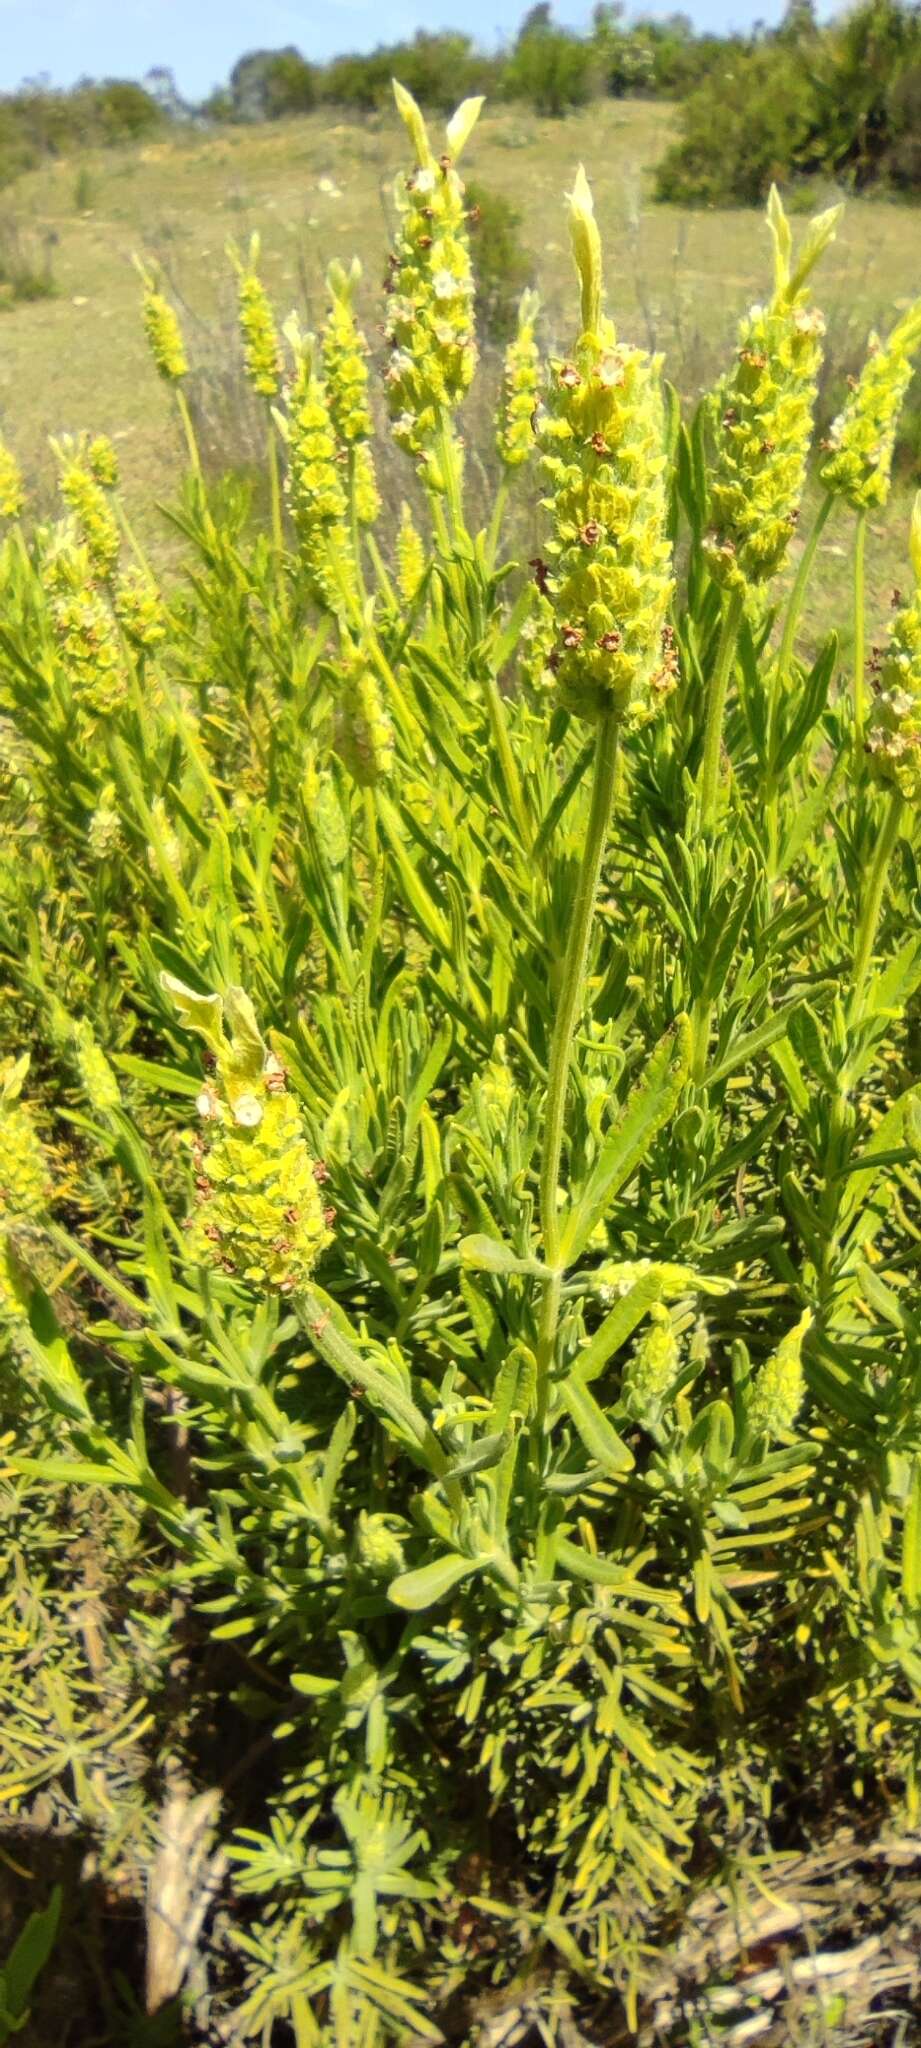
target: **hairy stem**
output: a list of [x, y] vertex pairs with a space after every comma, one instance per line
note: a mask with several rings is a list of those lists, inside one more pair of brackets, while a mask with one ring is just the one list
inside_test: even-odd
[[620, 724], [615, 714], [606, 713], [599, 722], [596, 741], [590, 814], [563, 967], [551, 1046], [540, 1186], [540, 1222], [546, 1264], [554, 1269], [543, 1286], [538, 1347], [538, 1414], [541, 1418], [546, 1408], [549, 1372], [554, 1352], [560, 1302], [561, 1276], [558, 1270], [561, 1240], [558, 1200], [567, 1089], [574, 1036], [582, 1010], [593, 917], [614, 794]]
[[780, 697], [788, 674], [803, 601], [820, 539], [834, 503], [834, 495], [828, 491], [820, 504], [810, 532], [803, 548], [788, 602], [774, 678], [773, 712], [776, 716]]
[[898, 789], [891, 792], [864, 894], [858, 925], [850, 1015], [853, 1022], [859, 1014], [860, 1003], [870, 966], [879, 923], [889, 866], [899, 834], [905, 800]]
[[854, 734], [856, 749], [862, 745], [866, 713], [865, 666], [865, 568], [866, 510], [860, 510], [856, 520], [854, 554], [853, 687]]
[[703, 755], [700, 778], [700, 823], [702, 831], [710, 830], [714, 821], [719, 784], [723, 725], [727, 693], [743, 606], [743, 591], [732, 589], [725, 608], [714, 670], [711, 680], [707, 705]]

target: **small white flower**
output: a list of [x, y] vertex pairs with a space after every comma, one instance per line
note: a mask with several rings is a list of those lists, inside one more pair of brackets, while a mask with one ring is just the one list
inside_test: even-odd
[[232, 1104], [233, 1115], [236, 1123], [246, 1128], [253, 1128], [261, 1122], [263, 1115], [263, 1108], [256, 1096], [250, 1093], [242, 1093]]
[[433, 279], [433, 290], [436, 298], [443, 300], [456, 296], [461, 289], [459, 280], [448, 269], [442, 269], [435, 273]]
[[429, 194], [435, 189], [436, 183], [435, 171], [430, 168], [423, 168], [416, 173], [413, 183], [415, 190], [424, 194]]
[[220, 1109], [219, 1102], [215, 1090], [206, 1084], [199, 1093], [196, 1099], [196, 1108], [199, 1115], [203, 1120], [213, 1120], [219, 1117]]

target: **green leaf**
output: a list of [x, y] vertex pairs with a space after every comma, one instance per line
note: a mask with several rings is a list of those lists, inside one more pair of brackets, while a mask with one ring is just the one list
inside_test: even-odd
[[480, 1232], [465, 1237], [459, 1242], [458, 1251], [462, 1265], [469, 1269], [504, 1275], [527, 1275], [546, 1278], [547, 1269], [537, 1259], [522, 1259], [513, 1254], [510, 1247]]
[[613, 1355], [621, 1348], [651, 1306], [661, 1298], [663, 1290], [662, 1276], [654, 1267], [638, 1279], [604, 1320], [585, 1347], [577, 1356], [571, 1369], [570, 1380], [575, 1379], [583, 1386], [598, 1378]]
[[906, 1604], [913, 1607], [921, 1601], [921, 1459], [915, 1458], [911, 1487], [906, 1506], [903, 1534], [901, 1578], [902, 1592]]
[[573, 1376], [560, 1384], [559, 1391], [563, 1402], [573, 1421], [586, 1451], [609, 1475], [616, 1475], [632, 1469], [635, 1462], [633, 1455], [587, 1387]]
[[22, 2020], [28, 2016], [28, 1999], [37, 1978], [51, 1955], [58, 1932], [63, 1896], [61, 1886], [55, 1886], [46, 1907], [31, 1914], [17, 1939], [0, 1975], [0, 2007], [5, 2008], [5, 2014], [0, 2010], [0, 2039], [4, 2038], [3, 2027], [4, 2019]]
[[616, 1194], [631, 1178], [647, 1154], [655, 1136], [673, 1113], [687, 1076], [690, 1052], [690, 1039], [688, 1018], [680, 1019], [674, 1031], [664, 1037], [650, 1059], [645, 1075], [631, 1094], [615, 1127], [608, 1135], [585, 1186], [573, 1206], [562, 1232], [562, 1255], [568, 1265], [576, 1260]]
[[482, 1568], [486, 1560], [471, 1559], [456, 1553], [449, 1553], [418, 1569], [398, 1576], [388, 1586], [388, 1597], [397, 1606], [412, 1612], [422, 1611], [437, 1604], [461, 1581]]

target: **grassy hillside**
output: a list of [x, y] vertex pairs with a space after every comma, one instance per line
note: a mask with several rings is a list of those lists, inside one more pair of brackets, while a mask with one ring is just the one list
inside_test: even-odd
[[[3, 199], [4, 212], [26, 244], [50, 248], [56, 297], [13, 307], [0, 320], [0, 425], [49, 501], [54, 482], [46, 450], [47, 434], [92, 427], [112, 434], [122, 452], [127, 496], [151, 540], [150, 495], [167, 491], [174, 450], [172, 413], [152, 373], [138, 318], [138, 283], [130, 261], [133, 250], [159, 257], [184, 313], [213, 455], [233, 467], [243, 467], [254, 426], [236, 370], [233, 287], [224, 244], [262, 233], [264, 273], [281, 314], [296, 305], [308, 321], [319, 316], [323, 272], [332, 255], [360, 254], [365, 264], [362, 311], [372, 335], [378, 330], [381, 260], [400, 145], [394, 121], [375, 117], [334, 124], [320, 114], [287, 123], [169, 140], [54, 163], [21, 179]], [[582, 158], [591, 172], [604, 240], [618, 260], [610, 295], [624, 335], [665, 351], [668, 373], [685, 398], [699, 390], [725, 361], [739, 313], [767, 286], [768, 252], [761, 217], [747, 210], [692, 212], [649, 203], [650, 172], [672, 132], [674, 108], [650, 103], [602, 101], [563, 122], [541, 121], [516, 107], [487, 112], [468, 157], [467, 175], [516, 204], [544, 301], [546, 338], [564, 337], [572, 318], [572, 292], [561, 196]], [[853, 200], [822, 279], [829, 330], [827, 385], [831, 390], [858, 364], [869, 327], [917, 291], [917, 220], [909, 210], [881, 201]], [[869, 535], [869, 575], [882, 591], [902, 571], [908, 485]], [[820, 598], [834, 606], [839, 594], [827, 576]]]

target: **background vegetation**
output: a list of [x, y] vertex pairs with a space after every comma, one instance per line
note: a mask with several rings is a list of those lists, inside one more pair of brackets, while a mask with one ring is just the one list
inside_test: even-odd
[[385, 105], [392, 76], [399, 75], [423, 107], [448, 112], [460, 92], [526, 104], [540, 115], [558, 117], [599, 97], [675, 99], [684, 106], [680, 131], [659, 170], [657, 196], [687, 204], [757, 204], [771, 183], [832, 176], [855, 190], [873, 184], [906, 196], [921, 188], [921, 10], [917, 0], [864, 0], [831, 23], [818, 25], [812, 0], [791, 0], [779, 30], [756, 29], [750, 36], [697, 34], [687, 15], [627, 21], [621, 6], [600, 0], [584, 36], [554, 24], [549, 0], [537, 0], [507, 49], [487, 55], [464, 32], [418, 33], [410, 40], [317, 64], [296, 48], [256, 50], [240, 57], [227, 82], [199, 107], [183, 104], [167, 71], [152, 74], [144, 86], [119, 81], [83, 82], [70, 93], [30, 85], [0, 101], [0, 184], [49, 155], [137, 139], [166, 124], [275, 122], [325, 106], [369, 114]]

